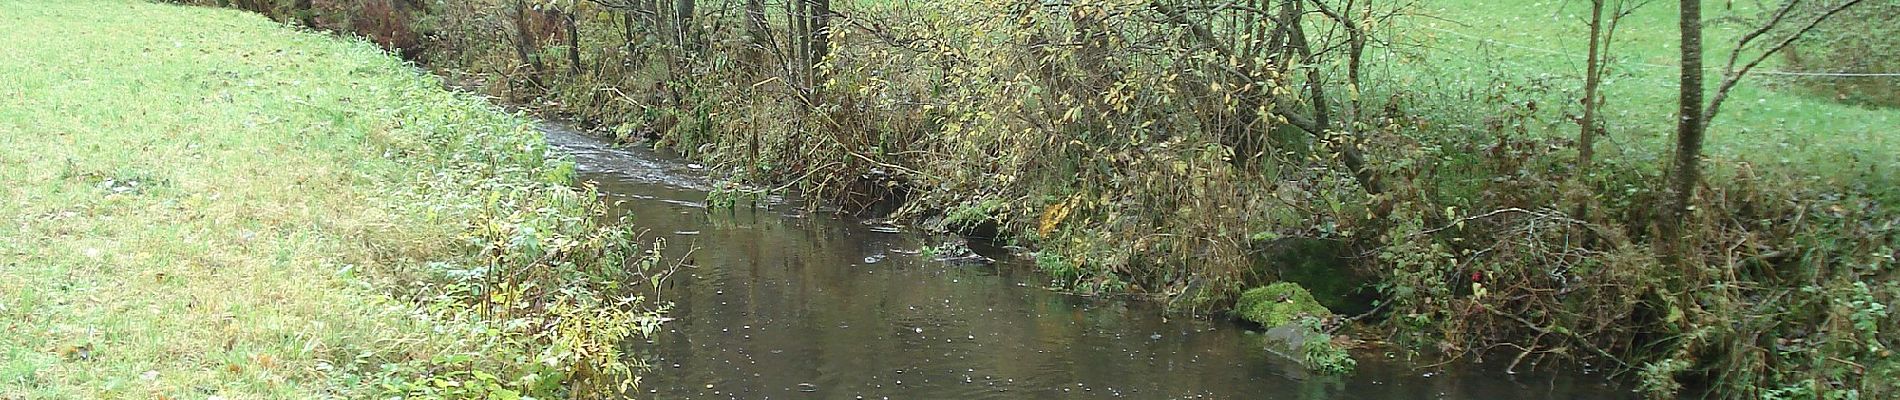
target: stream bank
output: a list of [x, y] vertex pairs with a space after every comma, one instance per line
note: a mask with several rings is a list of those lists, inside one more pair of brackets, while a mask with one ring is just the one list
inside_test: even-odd
[[618, 146], [558, 125], [542, 124], [551, 147], [572, 157], [581, 182], [593, 182], [618, 215], [628, 215], [651, 236], [666, 239], [671, 256], [687, 258], [690, 264], [664, 286], [673, 319], [651, 341], [628, 346], [650, 362], [636, 398], [947, 398], [972, 399], [1070, 398], [1360, 399], [1629, 398], [1599, 375], [1568, 369], [1507, 374], [1501, 365], [1454, 364], [1420, 368], [1397, 355], [1363, 354], [1356, 372], [1345, 376], [1311, 375], [1297, 363], [1264, 352], [1262, 334], [1232, 321], [1169, 317], [1156, 303], [1071, 296], [1042, 288], [1050, 285], [1029, 259], [981, 241], [971, 241], [972, 250], [999, 261], [985, 265], [936, 262], [919, 251], [941, 239], [913, 232], [876, 229], [839, 212], [809, 212], [787, 205], [709, 209], [704, 203], [710, 185], [701, 169], [662, 152]]

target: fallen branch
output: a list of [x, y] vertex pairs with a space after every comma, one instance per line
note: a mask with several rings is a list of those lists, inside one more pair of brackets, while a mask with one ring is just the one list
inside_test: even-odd
[[1500, 311], [1482, 303], [1475, 303], [1480, 307], [1494, 315], [1517, 321], [1529, 328], [1542, 334], [1556, 334], [1569, 337], [1578, 344], [1623, 368], [1630, 368], [1629, 364], [1594, 345], [1590, 343], [1582, 337], [1566, 330], [1560, 331], [1551, 329], [1537, 324], [1521, 317]]

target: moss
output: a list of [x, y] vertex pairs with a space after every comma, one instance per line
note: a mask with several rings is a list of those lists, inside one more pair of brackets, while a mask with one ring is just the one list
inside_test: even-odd
[[1284, 325], [1298, 321], [1301, 315], [1322, 318], [1333, 315], [1328, 309], [1318, 303], [1308, 291], [1297, 283], [1287, 282], [1279, 282], [1267, 286], [1248, 290], [1242, 293], [1235, 307], [1235, 313], [1242, 318], [1269, 327]]

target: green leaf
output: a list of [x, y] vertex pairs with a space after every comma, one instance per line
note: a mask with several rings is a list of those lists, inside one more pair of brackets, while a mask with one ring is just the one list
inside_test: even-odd
[[517, 391], [509, 389], [496, 389], [489, 392], [489, 398], [497, 400], [517, 400], [521, 399], [521, 393]]

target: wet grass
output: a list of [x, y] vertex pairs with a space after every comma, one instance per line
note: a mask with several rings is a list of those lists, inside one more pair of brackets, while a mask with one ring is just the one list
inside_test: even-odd
[[[1416, 11], [1431, 18], [1412, 18], [1403, 23], [1403, 34], [1433, 49], [1421, 52], [1427, 57], [1382, 67], [1410, 90], [1427, 89], [1448, 96], [1478, 91], [1505, 82], [1519, 84], [1518, 101], [1535, 100], [1543, 107], [1546, 122], [1532, 129], [1537, 133], [1575, 138], [1578, 127], [1563, 116], [1578, 114], [1587, 44], [1588, 1], [1542, 1], [1506, 6], [1476, 0], [1437, 0], [1422, 2]], [[1783, 89], [1788, 78], [1771, 75], [1751, 75], [1736, 88], [1709, 130], [1707, 152], [1714, 159], [1739, 161], [1800, 176], [1810, 175], [1827, 183], [1875, 189], [1893, 184], [1891, 176], [1900, 166], [1900, 109], [1857, 106]], [[1621, 161], [1660, 164], [1670, 149], [1676, 91], [1677, 39], [1676, 7], [1671, 2], [1651, 2], [1622, 20], [1610, 54], [1616, 58], [1606, 73], [1605, 92], [1608, 102], [1604, 112], [1609, 136], [1598, 151]], [[1708, 19], [1705, 50], [1711, 91], [1720, 78], [1720, 69], [1737, 37], [1748, 29], [1747, 23], [1736, 19], [1756, 16], [1755, 3], [1706, 0]], [[1492, 113], [1499, 110], [1472, 110], [1468, 101], [1421, 105], [1428, 114]], [[1782, 70], [1778, 59], [1773, 57], [1759, 71]], [[1890, 78], [1829, 78], [1833, 79], [1900, 79]]]
[[0, 398], [274, 398], [361, 397], [376, 393], [375, 383], [392, 375], [420, 374], [409, 361], [481, 354], [495, 344], [479, 323], [425, 304], [396, 299], [393, 277], [429, 261], [464, 256], [465, 211], [493, 198], [442, 169], [471, 163], [496, 186], [534, 187], [542, 160], [540, 139], [480, 100], [449, 94], [430, 78], [368, 44], [284, 28], [262, 17], [237, 11], [101, 0], [44, 1], [0, 1], [0, 111]]

